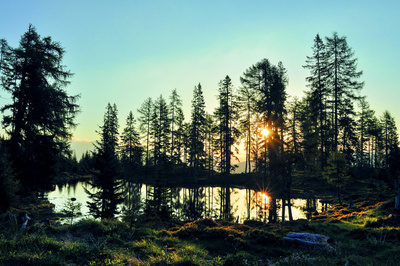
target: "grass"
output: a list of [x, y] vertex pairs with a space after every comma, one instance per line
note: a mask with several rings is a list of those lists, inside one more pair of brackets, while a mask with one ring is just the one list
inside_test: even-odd
[[[7, 220], [3, 217], [0, 239], [0, 262], [6, 264], [69, 265], [243, 265], [267, 265], [272, 262], [276, 265], [333, 265], [351, 262], [362, 265], [385, 264], [396, 264], [389, 259], [398, 254], [400, 257], [400, 247], [396, 244], [400, 236], [398, 227], [382, 228], [367, 228], [359, 217], [346, 214], [348, 218], [339, 220], [328, 217], [310, 223], [302, 221], [280, 224], [266, 224], [255, 227], [208, 219], [202, 219], [168, 229], [151, 229], [143, 222], [131, 228], [124, 222], [83, 220], [73, 225], [54, 225], [44, 228], [36, 226], [21, 230], [16, 233], [6, 229]], [[334, 245], [327, 247], [312, 247], [286, 244], [281, 238], [291, 231], [317, 233], [327, 235], [335, 239]], [[378, 212], [382, 210], [370, 209], [368, 213]], [[349, 218], [354, 216], [355, 223]], [[331, 216], [338, 216], [335, 212]]]
[[[115, 220], [98, 221], [94, 220], [82, 220], [72, 225], [61, 224], [52, 210], [52, 206], [38, 202], [26, 206], [23, 211], [34, 213], [38, 220], [51, 216], [52, 226], [44, 226], [34, 225], [22, 230], [10, 220], [8, 214], [0, 215], [0, 264], [11, 265], [244, 265], [397, 265], [396, 258], [400, 258], [400, 224], [395, 216], [390, 216], [394, 205], [393, 192], [382, 197], [382, 193], [371, 193], [367, 196], [355, 196], [353, 209], [335, 203], [326, 211], [314, 216], [312, 221], [300, 220], [292, 222], [269, 224], [253, 221], [247, 221], [243, 224], [205, 219], [188, 222], [173, 221], [175, 226], [171, 227], [172, 221], [163, 221], [155, 217], [143, 217], [133, 225]], [[325, 235], [334, 240], [328, 245], [320, 246], [308, 246], [286, 242], [282, 239], [290, 232], [305, 232]]]

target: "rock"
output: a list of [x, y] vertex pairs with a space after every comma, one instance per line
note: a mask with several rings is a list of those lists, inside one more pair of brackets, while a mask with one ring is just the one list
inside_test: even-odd
[[327, 246], [333, 243], [335, 241], [329, 237], [322, 235], [319, 234], [303, 233], [290, 232], [287, 237], [284, 237], [283, 240], [288, 242], [292, 242], [302, 244], [314, 246], [317, 245], [323, 246]]

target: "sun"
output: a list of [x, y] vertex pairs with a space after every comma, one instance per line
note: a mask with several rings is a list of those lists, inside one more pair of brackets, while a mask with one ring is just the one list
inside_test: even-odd
[[261, 194], [262, 198], [262, 206], [264, 207], [268, 205], [269, 204], [269, 200], [270, 200], [268, 195], [265, 193], [263, 193]]
[[266, 137], [266, 135], [267, 137], [269, 133], [268, 129], [263, 129], [261, 132], [262, 135]]

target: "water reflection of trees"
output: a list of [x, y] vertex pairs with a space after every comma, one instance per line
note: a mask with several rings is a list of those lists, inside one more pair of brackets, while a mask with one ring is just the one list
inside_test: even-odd
[[[269, 222], [270, 212], [275, 211], [277, 220], [288, 219], [288, 205], [283, 212], [282, 199], [276, 199], [276, 207], [271, 208], [271, 199], [268, 199], [268, 204], [262, 203], [261, 191], [247, 188], [208, 187], [191, 188], [169, 187], [157, 186], [131, 182], [124, 182], [124, 202], [118, 207], [122, 210], [123, 218], [127, 221], [135, 221], [144, 214], [147, 217], [157, 217], [174, 218], [182, 220], [190, 220], [208, 217], [214, 219], [223, 219], [238, 220], [238, 216], [241, 223], [246, 220], [257, 220], [263, 222]], [[291, 205], [289, 209], [293, 214], [293, 219], [303, 218], [307, 218], [307, 213], [311, 213], [316, 210], [319, 211], [328, 206], [321, 205], [319, 200], [309, 195], [309, 199], [290, 199]], [[59, 199], [61, 204], [65, 201], [63, 197], [60, 197], [61, 192], [67, 197], [75, 197], [85, 205], [87, 199], [73, 192], [80, 193], [87, 183], [80, 182], [75, 186], [64, 186], [54, 191], [57, 195], [50, 196], [50, 198]], [[230, 202], [229, 209], [226, 210], [227, 202]], [[57, 206], [58, 202], [52, 202]], [[88, 190], [91, 186], [86, 186]], [[227, 200], [227, 195], [231, 197]], [[225, 192], [229, 189], [229, 193]]]
[[265, 215], [271, 212], [270, 208], [272, 205], [275, 209], [280, 205], [263, 204], [260, 200], [260, 193], [250, 189], [245, 189], [239, 195], [239, 189], [227, 187], [209, 187], [187, 188], [167, 188], [160, 185], [154, 185], [154, 186], [130, 183], [126, 183], [126, 199], [123, 208], [126, 216], [134, 220], [143, 213], [150, 216], [158, 216], [162, 218], [175, 218], [185, 220], [193, 220], [206, 217], [215, 219], [232, 220], [246, 220], [254, 219], [266, 222], [267, 220]]

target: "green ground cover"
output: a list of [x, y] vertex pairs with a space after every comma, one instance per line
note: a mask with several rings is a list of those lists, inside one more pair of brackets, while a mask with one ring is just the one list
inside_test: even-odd
[[[205, 219], [185, 223], [171, 220], [167, 221], [154, 217], [150, 219], [145, 217], [132, 225], [121, 221], [112, 220], [106, 221], [82, 220], [72, 225], [63, 224], [57, 221], [56, 216], [52, 216], [52, 225], [44, 226], [36, 224], [23, 229], [13, 223], [8, 214], [3, 214], [0, 218], [0, 260], [2, 264], [29, 265], [180, 265], [337, 265], [396, 265], [400, 256], [400, 234], [398, 220], [392, 215], [394, 202], [390, 199], [379, 200], [371, 197], [355, 199], [353, 209], [335, 204], [328, 210], [315, 216], [312, 221], [303, 220], [276, 224], [263, 224], [259, 222], [247, 222], [243, 224]], [[305, 232], [326, 235], [334, 240], [328, 244], [320, 246], [311, 246], [287, 242], [282, 239], [290, 232]], [[30, 210], [42, 215], [50, 215], [48, 204], [30, 204]]]

